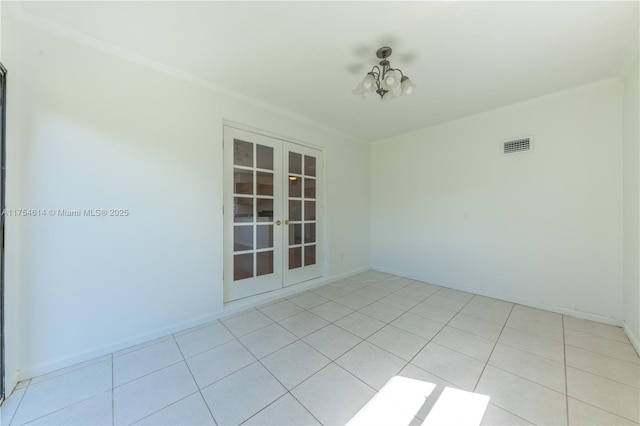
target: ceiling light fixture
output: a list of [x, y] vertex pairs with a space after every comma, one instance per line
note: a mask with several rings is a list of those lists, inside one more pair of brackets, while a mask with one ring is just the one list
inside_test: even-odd
[[390, 47], [382, 47], [377, 50], [376, 56], [382, 60], [378, 63], [381, 66], [375, 65], [354, 90], [354, 94], [364, 97], [365, 93], [374, 92], [378, 93], [383, 100], [388, 93], [387, 99], [395, 97], [393, 89], [400, 86], [400, 95], [407, 95], [412, 93], [415, 86], [408, 76], [405, 76], [401, 70], [396, 68], [391, 68], [390, 63], [387, 58], [391, 56], [392, 50]]

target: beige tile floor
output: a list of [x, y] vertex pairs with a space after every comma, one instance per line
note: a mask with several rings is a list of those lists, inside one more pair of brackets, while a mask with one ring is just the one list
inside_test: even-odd
[[615, 425], [640, 423], [640, 361], [622, 329], [372, 271], [368, 272], [230, 317], [20, 383], [1, 409], [1, 424], [182, 425], [280, 425], [345, 424], [395, 374], [436, 384], [436, 388], [411, 424], [420, 424], [446, 386], [491, 396], [482, 424], [493, 425], [540, 424]]

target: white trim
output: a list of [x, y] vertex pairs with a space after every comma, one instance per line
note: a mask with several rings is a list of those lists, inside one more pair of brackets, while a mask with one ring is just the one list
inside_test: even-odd
[[171, 76], [228, 96], [255, 106], [304, 123], [314, 126], [323, 130], [350, 140], [357, 143], [367, 143], [362, 139], [304, 116], [239, 93], [227, 88], [173, 67], [126, 50], [86, 34], [47, 20], [25, 11], [21, 8], [20, 12], [16, 14], [16, 18], [21, 21], [64, 38], [104, 52], [120, 58], [155, 70]]
[[639, 357], [640, 355], [640, 338], [634, 334], [630, 327], [629, 328], [628, 323], [624, 322], [622, 326], [624, 331], [638, 355]]
[[286, 297], [360, 273], [370, 269], [365, 267], [325, 279], [316, 279], [293, 286], [258, 295], [226, 304], [221, 311], [205, 315], [162, 328], [111, 344], [105, 345], [96, 349], [37, 365], [18, 372], [14, 377], [15, 383], [45, 374], [118, 351], [195, 327], [223, 318], [231, 316], [258, 306], [267, 304], [281, 298]]
[[367, 266], [349, 272], [334, 276], [330, 278], [326, 281], [326, 284], [330, 284], [333, 282], [348, 278], [352, 276], [356, 275], [360, 273], [365, 272], [371, 269], [369, 266]]
[[487, 291], [480, 289], [432, 279], [420, 276], [413, 276], [389, 269], [371, 266], [371, 270], [388, 273], [399, 276], [444, 287], [467, 292], [535, 308], [549, 311], [571, 316], [576, 318], [589, 320], [605, 324], [616, 326], [623, 326], [622, 321], [618, 319], [607, 317], [593, 313], [584, 312], [566, 308], [561, 306], [551, 305], [524, 298], [516, 297], [497, 292]]

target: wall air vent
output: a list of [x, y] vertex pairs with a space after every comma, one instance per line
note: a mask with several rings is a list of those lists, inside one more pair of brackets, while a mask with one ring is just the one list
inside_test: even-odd
[[522, 137], [513, 140], [507, 141], [503, 143], [503, 154], [508, 154], [531, 151], [533, 146], [533, 137]]

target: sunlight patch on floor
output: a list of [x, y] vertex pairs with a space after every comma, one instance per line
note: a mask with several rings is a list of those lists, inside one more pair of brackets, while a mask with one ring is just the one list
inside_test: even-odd
[[[435, 388], [435, 384], [419, 380], [394, 375], [384, 386], [348, 423], [347, 426], [386, 426], [390, 425], [401, 426], [406, 426], [410, 425]], [[490, 398], [489, 396], [446, 387], [443, 391], [424, 421], [423, 426], [475, 426], [480, 425]]]

